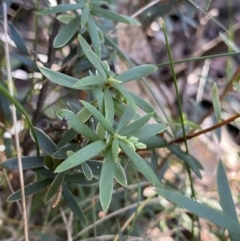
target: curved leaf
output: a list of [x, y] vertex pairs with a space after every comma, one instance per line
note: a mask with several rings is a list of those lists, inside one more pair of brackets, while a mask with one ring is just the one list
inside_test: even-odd
[[92, 180], [93, 175], [91, 170], [87, 163], [88, 162], [84, 162], [81, 164], [82, 170], [85, 176], [88, 180]]
[[37, 13], [37, 15], [46, 15], [56, 13], [67, 12], [65, 11], [74, 10], [80, 9], [85, 5], [81, 4], [63, 4], [59, 5], [47, 8], [42, 10]]
[[117, 182], [122, 185], [122, 186], [127, 187], [127, 178], [124, 170], [122, 166], [118, 163], [116, 163], [115, 168], [115, 176], [114, 176]]
[[81, 20], [81, 28], [83, 28], [87, 22], [89, 17], [89, 7], [84, 7], [83, 11], [82, 9]]
[[67, 204], [70, 209], [79, 220], [85, 225], [87, 225], [87, 221], [85, 216], [82, 211], [77, 201], [69, 189], [64, 185], [63, 186], [63, 196]]
[[[29, 184], [24, 187], [25, 193], [25, 197], [29, 196], [36, 193], [40, 191], [49, 185], [52, 181], [52, 179], [45, 179], [38, 181]], [[19, 188], [19, 190], [10, 195], [7, 200], [9, 202], [17, 201], [22, 199], [21, 195], [21, 191]]]
[[62, 28], [55, 38], [53, 44], [54, 48], [58, 48], [62, 47], [68, 43], [77, 32], [79, 30], [80, 16], [77, 17], [70, 21], [67, 25]]
[[[39, 167], [43, 167], [44, 165], [44, 157], [40, 156], [31, 156], [27, 157], [22, 157], [22, 166], [23, 170], [34, 169]], [[5, 161], [0, 164], [0, 167], [5, 169], [12, 170], [18, 170], [18, 161], [17, 157], [13, 158], [12, 158]]]
[[132, 80], [137, 80], [135, 79], [141, 78], [147, 76], [151, 74], [157, 70], [157, 67], [155, 65], [145, 64], [147, 65], [143, 65], [131, 68], [120, 74], [116, 77], [116, 79], [123, 82], [124, 83], [128, 82]]
[[147, 139], [141, 139], [141, 142], [145, 144], [147, 147], [147, 149], [151, 149], [163, 147], [167, 147], [168, 145], [167, 141], [164, 139], [158, 136], [150, 136], [152, 137], [148, 137]]
[[102, 168], [99, 185], [100, 198], [100, 202], [104, 212], [106, 212], [109, 207], [112, 197], [113, 186], [114, 182], [115, 168], [115, 163], [113, 159], [111, 150], [112, 149], [108, 148], [105, 153], [105, 157]]
[[108, 145], [103, 141], [101, 140], [94, 142], [81, 149], [75, 153], [70, 156], [56, 168], [55, 172], [62, 172], [66, 170], [68, 170], [80, 164], [98, 154]]

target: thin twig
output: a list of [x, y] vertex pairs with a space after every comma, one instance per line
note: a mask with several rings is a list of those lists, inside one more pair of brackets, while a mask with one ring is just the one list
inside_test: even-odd
[[61, 215], [64, 222], [67, 233], [68, 241], [73, 241], [72, 237], [71, 232], [70, 226], [68, 222], [65, 214], [62, 208], [60, 208]]
[[[212, 126], [197, 132], [193, 133], [190, 134], [186, 136], [187, 141], [188, 140], [203, 134], [205, 134], [216, 129], [228, 124], [236, 119], [240, 117], [240, 112], [236, 114], [223, 121], [216, 124]], [[168, 145], [170, 145], [176, 143], [180, 143], [184, 141], [184, 137], [180, 137], [173, 140], [168, 143]]]
[[[22, 211], [23, 217], [24, 231], [25, 241], [29, 241], [28, 236], [29, 236], [28, 231], [28, 222], [27, 217], [26, 202], [25, 198], [24, 181], [22, 163], [21, 155], [21, 151], [18, 132], [16, 109], [14, 105], [11, 106], [11, 107], [13, 122], [14, 132], [15, 142], [16, 146], [18, 163], [20, 184], [22, 201]], [[12, 81], [11, 68], [10, 59], [8, 41], [7, 42], [8, 33], [7, 12], [7, 6], [5, 2], [3, 4], [3, 20], [4, 24], [5, 44], [6, 65], [7, 69], [7, 75], [9, 82], [9, 92], [11, 96], [14, 96], [13, 79]]]

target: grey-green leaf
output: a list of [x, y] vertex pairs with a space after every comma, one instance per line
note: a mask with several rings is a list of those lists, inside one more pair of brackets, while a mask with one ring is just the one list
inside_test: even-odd
[[239, 237], [240, 233], [240, 224], [228, 216], [206, 205], [193, 200], [180, 194], [179, 193], [170, 191], [160, 188], [161, 189], [157, 189], [157, 193], [171, 202], [175, 204], [179, 207], [184, 208], [200, 217], [208, 220], [220, 226], [221, 228], [226, 229], [235, 234]]
[[100, 202], [104, 212], [106, 212], [108, 209], [112, 198], [112, 194], [114, 181], [115, 167], [115, 163], [112, 156], [111, 148], [108, 148], [105, 153], [105, 158], [102, 168], [99, 185], [100, 193]]
[[92, 85], [100, 85], [105, 83], [106, 82], [106, 78], [105, 80], [104, 78], [100, 76], [94, 75], [95, 76], [90, 76], [84, 77], [84, 78], [79, 80], [73, 87], [76, 89], [83, 89], [81, 88], [87, 86]]
[[217, 121], [220, 122], [221, 120], [221, 110], [219, 98], [218, 93], [218, 89], [216, 83], [214, 83], [212, 94], [212, 98], [214, 110], [216, 117]]
[[150, 119], [153, 115], [153, 113], [150, 113], [133, 122], [119, 132], [121, 135], [126, 136], [124, 135], [130, 136], [141, 127], [145, 125]]
[[147, 139], [141, 139], [141, 142], [145, 144], [147, 147], [147, 149], [151, 149], [163, 147], [167, 147], [168, 144], [166, 140], [161, 137], [157, 136], [150, 136], [152, 137], [148, 137]]
[[114, 138], [112, 142], [111, 149], [112, 147], [112, 154], [114, 162], [118, 161], [117, 160], [118, 155], [119, 151], [119, 139], [115, 137]]
[[82, 163], [96, 155], [100, 153], [107, 145], [104, 141], [100, 140], [95, 142], [94, 142], [86, 146], [70, 156], [56, 168], [55, 172], [62, 172], [66, 170], [68, 170]]
[[118, 183], [125, 187], [127, 187], [127, 178], [124, 170], [122, 166], [118, 163], [116, 163], [115, 168], [115, 178]]
[[84, 7], [83, 11], [82, 9], [81, 20], [81, 28], [83, 28], [87, 22], [89, 17], [89, 7]]
[[[79, 81], [79, 79], [74, 78], [58, 72], [52, 70], [44, 67], [39, 67], [39, 69], [44, 76], [54, 83], [55, 83], [62, 86], [66, 87], [71, 88], [73, 89], [73, 85]], [[84, 87], [86, 88], [81, 88], [84, 89], [89, 89], [89, 87]]]
[[114, 133], [113, 127], [110, 124], [102, 114], [101, 112], [100, 112], [94, 107], [90, 104], [82, 100], [81, 103], [82, 101], [82, 103], [92, 114], [106, 129], [108, 131], [112, 134]]
[[93, 174], [91, 170], [91, 169], [87, 163], [88, 162], [84, 162], [81, 164], [82, 170], [84, 174], [87, 179], [88, 180], [92, 180]]
[[131, 105], [126, 105], [126, 106], [120, 120], [119, 121], [116, 131], [117, 132], [121, 131], [124, 127], [125, 128], [130, 121], [133, 117], [135, 112]]
[[77, 17], [70, 21], [67, 25], [62, 28], [55, 38], [53, 44], [54, 48], [58, 48], [62, 47], [68, 43], [77, 32], [79, 30], [80, 16], [77, 16]]
[[122, 15], [116, 13], [109, 10], [105, 10], [105, 9], [92, 6], [91, 7], [91, 13], [97, 16], [110, 19], [114, 21], [120, 22], [128, 24], [132, 24], [139, 25], [141, 24], [136, 20], [132, 18]]
[[52, 154], [52, 157], [55, 159], [66, 159], [68, 157], [66, 153], [67, 151], [71, 151], [76, 152], [80, 147], [78, 143], [70, 143], [66, 144], [65, 146], [63, 146], [57, 150], [57, 151]]
[[[29, 156], [27, 157], [21, 157], [22, 162], [22, 166], [23, 170], [34, 169], [39, 167], [43, 167], [44, 165], [44, 157], [40, 156]], [[13, 158], [12, 158], [5, 161], [0, 164], [0, 167], [5, 169], [12, 170], [18, 170], [18, 161], [17, 157]]]
[[[224, 214], [228, 216], [234, 221], [237, 223], [238, 223], [238, 219], [235, 207], [232, 196], [231, 191], [229, 186], [227, 177], [222, 161], [219, 161], [218, 167], [217, 170], [217, 180], [218, 192], [220, 199], [220, 204], [222, 208]], [[229, 230], [230, 236], [232, 241], [237, 241], [239, 238], [239, 236], [237, 236]]]
[[143, 65], [131, 68], [120, 74], [116, 77], [116, 79], [122, 81], [124, 83], [128, 82], [132, 80], [136, 80], [136, 79], [144, 77], [151, 74], [157, 70], [157, 67], [155, 65], [145, 64], [147, 65]]
[[111, 94], [109, 89], [107, 88], [105, 88], [104, 91], [104, 102], [105, 112], [105, 116], [106, 120], [110, 123], [111, 127], [113, 125], [114, 117], [114, 107], [113, 98]]
[[[92, 141], [95, 141], [99, 139], [95, 132], [86, 125], [72, 112], [68, 110], [63, 110], [59, 112], [58, 111], [58, 115], [62, 117], [62, 118], [64, 117], [68, 118], [68, 124], [76, 131], [86, 137]], [[89, 105], [91, 105], [90, 103]]]
[[153, 171], [147, 163], [135, 152], [124, 142], [123, 141], [119, 141], [121, 149], [122, 149], [124, 153], [125, 153], [138, 169], [150, 183], [156, 187], [160, 187], [162, 186], [159, 180]]
[[91, 15], [90, 14], [87, 22], [87, 26], [89, 33], [93, 46], [94, 51], [97, 56], [101, 56], [101, 44], [99, 36], [97, 29], [97, 27]]
[[52, 183], [45, 196], [44, 203], [46, 204], [55, 196], [59, 189], [62, 184], [63, 180], [64, 180], [65, 172], [61, 172], [63, 173], [58, 173], [54, 179], [54, 181]]
[[[48, 154], [51, 155], [57, 150], [57, 146], [56, 145], [49, 137], [49, 136], [40, 129], [36, 127], [34, 127], [34, 129], [38, 139], [39, 145], [43, 151], [44, 151]], [[32, 131], [31, 134], [32, 136]]]
[[77, 201], [69, 189], [64, 185], [63, 186], [63, 196], [67, 204], [70, 209], [79, 220], [85, 225], [87, 225], [87, 221], [85, 216], [82, 211]]
[[[29, 196], [36, 193], [40, 191], [49, 185], [52, 181], [52, 179], [43, 179], [29, 184], [24, 187], [25, 193], [25, 197]], [[9, 202], [17, 201], [22, 199], [21, 195], [21, 191], [19, 188], [19, 190], [10, 195], [7, 200]]]
[[62, 4], [60, 5], [59, 5], [47, 8], [42, 10], [37, 13], [37, 15], [46, 15], [56, 13], [66, 12], [67, 11], [81, 9], [83, 6], [83, 4]]

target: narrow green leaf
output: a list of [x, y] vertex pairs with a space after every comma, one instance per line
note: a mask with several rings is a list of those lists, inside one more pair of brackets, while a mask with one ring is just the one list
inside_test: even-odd
[[55, 160], [51, 157], [53, 156], [47, 155], [45, 155], [44, 158], [44, 167], [45, 165], [44, 169], [45, 167], [52, 171], [54, 170]]
[[82, 49], [84, 53], [88, 59], [96, 69], [103, 78], [107, 78], [107, 75], [104, 70], [101, 64], [100, 65], [101, 61], [97, 55], [93, 53], [91, 48], [85, 40], [81, 35], [78, 35], [78, 38]]
[[115, 166], [115, 176], [114, 176], [117, 182], [122, 185], [122, 186], [127, 187], [127, 178], [124, 170], [122, 166], [118, 163], [116, 163]]
[[147, 149], [152, 149], [164, 147], [167, 147], [168, 145], [167, 141], [161, 137], [157, 136], [152, 136], [150, 137], [146, 138], [148, 139], [141, 139], [141, 142], [147, 146]]
[[[57, 149], [57, 147], [55, 143], [50, 139], [48, 135], [38, 128], [36, 127], [34, 127], [35, 132], [37, 136], [39, 143], [39, 145], [43, 151], [45, 151], [47, 154], [52, 155]], [[31, 135], [32, 137], [32, 132], [30, 133]]]
[[101, 56], [101, 45], [98, 32], [97, 29], [97, 27], [94, 21], [94, 20], [90, 14], [87, 22], [87, 26], [89, 33], [93, 46], [94, 52], [95, 52], [97, 56]]
[[111, 149], [112, 147], [112, 154], [114, 162], [118, 161], [117, 160], [117, 159], [119, 152], [119, 139], [115, 137], [114, 138], [112, 142]]
[[106, 78], [105, 80], [104, 78], [100, 76], [95, 75], [93, 76], [89, 76], [85, 77], [77, 82], [73, 87], [76, 89], [81, 89], [83, 87], [91, 85], [100, 85], [105, 83], [106, 82]]
[[58, 15], [56, 18], [61, 22], [65, 24], [67, 24], [75, 18], [75, 16], [74, 15], [64, 14], [60, 14], [62, 15]]
[[98, 134], [99, 139], [105, 139], [106, 135], [106, 130], [104, 126], [100, 123], [98, 123], [97, 125], [96, 132], [97, 136]]
[[[91, 117], [91, 113], [89, 112], [87, 108], [83, 107], [77, 114], [76, 116], [84, 123]], [[96, 106], [96, 103], [92, 102], [90, 103], [94, 106]]]
[[87, 220], [75, 198], [69, 189], [64, 185], [63, 186], [63, 196], [67, 204], [70, 209], [79, 220], [85, 225], [87, 225]]
[[117, 132], [121, 131], [124, 127], [125, 128], [130, 121], [134, 115], [135, 112], [131, 105], [126, 105], [126, 106], [120, 120], [119, 121], [116, 131]]
[[113, 83], [113, 86], [123, 95], [126, 100], [133, 108], [135, 111], [137, 108], [136, 104], [135, 102], [131, 96], [125, 88], [123, 88], [120, 84], [116, 83]]
[[[52, 181], [52, 179], [43, 179], [29, 184], [24, 187], [25, 193], [25, 197], [27, 197], [40, 191], [49, 185]], [[8, 197], [7, 201], [10, 202], [17, 201], [22, 199], [21, 194], [21, 190], [19, 189]]]
[[97, 101], [97, 105], [100, 112], [103, 113], [104, 113], [104, 97], [103, 92], [101, 86], [94, 86], [94, 94]]
[[[102, 165], [102, 161], [98, 161], [91, 160], [87, 161], [86, 162], [90, 168], [94, 176], [100, 176], [101, 172]], [[82, 166], [80, 165], [75, 167], [77, 168], [75, 169], [79, 169], [82, 170]]]
[[[80, 120], [74, 113], [68, 110], [63, 110], [59, 112], [58, 111], [58, 115], [62, 117], [62, 118], [64, 117], [68, 118], [68, 124], [76, 131], [86, 137], [92, 141], [95, 141], [99, 139], [95, 132], [92, 130], [86, 125], [82, 122]], [[90, 103], [89, 105], [91, 105]]]
[[124, 23], [129, 24], [136, 25], [140, 25], [140, 23], [136, 20], [132, 18], [122, 15], [116, 13], [109, 10], [106, 10], [102, 8], [94, 7], [92, 4], [91, 9], [91, 13], [97, 16], [109, 19], [115, 21]]
[[179, 207], [187, 209], [190, 212], [202, 218], [206, 219], [218, 225], [223, 229], [227, 229], [235, 234], [239, 236], [240, 234], [240, 226], [238, 222], [236, 222], [231, 218], [223, 213], [220, 212], [206, 205], [193, 200], [178, 193], [166, 190], [161, 188], [156, 190], [159, 195], [165, 198]]
[[219, 35], [220, 37], [227, 46], [231, 49], [236, 52], [239, 52], [240, 50], [240, 48], [236, 45], [238, 44], [236, 44], [225, 34], [221, 32], [219, 32]]
[[82, 170], [85, 176], [88, 180], [92, 180], [93, 174], [90, 168], [87, 163], [88, 162], [84, 162], [81, 164]]
[[[222, 161], [219, 161], [218, 167], [217, 170], [217, 180], [218, 192], [220, 199], [220, 204], [222, 208], [224, 214], [228, 216], [234, 221], [237, 223], [238, 223], [238, 219], [235, 207], [232, 196], [230, 188], [228, 184], [228, 181], [226, 173], [223, 166]], [[239, 240], [239, 236], [237, 236], [229, 230], [230, 236], [232, 241], [236, 241]]]
[[23, 54], [13, 53], [14, 52], [10, 53], [10, 56], [16, 59], [20, 62], [22, 62], [20, 63], [29, 67], [33, 70], [34, 70], [38, 71], [36, 63], [29, 57], [27, 56], [21, 55]]
[[151, 65], [150, 64], [146, 65], [143, 65], [131, 68], [120, 74], [116, 77], [116, 79], [123, 82], [124, 83], [144, 77], [151, 74], [157, 70], [157, 67], [155, 65]]
[[24, 40], [23, 39], [20, 33], [15, 27], [13, 24], [9, 22], [8, 24], [10, 33], [11, 40], [12, 39], [21, 53], [28, 55], [28, 50]]
[[68, 129], [70, 130], [67, 130], [65, 134], [60, 140], [57, 145], [58, 147], [59, 148], [60, 148], [66, 145], [67, 144], [76, 136], [77, 132], [73, 129]]
[[104, 100], [105, 112], [105, 116], [106, 120], [110, 123], [111, 127], [113, 125], [114, 117], [114, 107], [113, 98], [111, 94], [109, 89], [107, 88], [105, 88], [104, 91]]
[[77, 32], [79, 30], [80, 16], [78, 16], [71, 21], [65, 26], [61, 29], [55, 38], [53, 44], [54, 48], [58, 48], [62, 47], [68, 43]]
[[[99, 183], [99, 179], [95, 177], [94, 177], [90, 180], [87, 179], [84, 173], [75, 173], [73, 174], [66, 174], [65, 177], [64, 181], [68, 183], [75, 183], [82, 186], [82, 187], [86, 186], [90, 186], [95, 185], [98, 183]], [[81, 166], [80, 164], [79, 166]], [[80, 169], [79, 167], [78, 169]], [[82, 171], [82, 168], [81, 169]]]
[[52, 155], [53, 158], [56, 159], [66, 159], [68, 157], [66, 153], [67, 151], [71, 151], [76, 152], [79, 148], [80, 150], [80, 145], [77, 143], [69, 143], [64, 146], [60, 148], [55, 152]]
[[68, 170], [84, 162], [89, 159], [98, 154], [103, 150], [105, 149], [107, 145], [104, 141], [100, 140], [95, 142], [94, 142], [81, 149], [72, 155], [70, 156], [56, 168], [55, 172], [62, 172], [66, 170]]
[[[43, 167], [44, 166], [44, 162], [43, 161], [44, 157], [40, 156], [30, 156], [28, 157], [21, 157], [22, 161], [22, 166], [23, 170], [34, 169], [39, 167]], [[18, 170], [18, 161], [17, 157], [13, 158], [12, 158], [5, 161], [0, 164], [0, 167], [5, 169], [12, 170]]]
[[39, 146], [37, 136], [33, 125], [30, 118], [25, 110], [22, 105], [18, 102], [16, 98], [12, 97], [7, 89], [0, 83], [0, 93], [4, 96], [12, 103], [15, 105], [16, 109], [20, 111], [25, 117], [32, 133], [34, 141], [35, 141], [37, 154], [38, 155], [40, 154], [39, 150]]
[[34, 171], [34, 172], [39, 175], [46, 178], [53, 179], [54, 179], [56, 175], [54, 174], [52, 170], [46, 169], [46, 167], [40, 167], [32, 170]]
[[124, 136], [126, 136], [124, 135], [130, 136], [141, 127], [145, 125], [150, 119], [152, 117], [153, 113], [149, 113], [151, 114], [148, 114], [133, 122], [126, 127], [118, 133], [120, 134]]
[[154, 119], [159, 120], [159, 118], [153, 107], [147, 102], [142, 98], [140, 96], [133, 94], [135, 93], [130, 92], [129, 93], [135, 102], [138, 107], [139, 107], [147, 113], [151, 113], [154, 112], [153, 118], [156, 118]]
[[55, 196], [63, 182], [65, 174], [65, 172], [61, 172], [63, 173], [58, 173], [55, 178], [47, 192], [45, 196], [44, 203], [46, 204]]
[[215, 82], [213, 87], [212, 94], [212, 98], [214, 110], [216, 117], [217, 121], [220, 122], [221, 120], [221, 110], [219, 98], [218, 93], [218, 89], [216, 84]]
[[106, 212], [108, 209], [111, 202], [112, 196], [113, 187], [114, 181], [115, 167], [115, 163], [113, 159], [111, 149], [109, 148], [107, 148], [105, 153], [105, 157], [102, 168], [99, 185], [100, 193], [100, 202], [104, 212]]
[[82, 4], [63, 4], [59, 5], [47, 8], [42, 10], [37, 13], [37, 15], [47, 15], [55, 13], [59, 13], [68, 11], [73, 10], [81, 9], [84, 5]]
[[89, 7], [84, 7], [83, 11], [82, 9], [81, 20], [81, 28], [83, 28], [87, 22], [89, 17]]
[[124, 142], [119, 140], [120, 146], [123, 151], [129, 158], [134, 164], [138, 169], [151, 184], [156, 187], [160, 187], [162, 186], [160, 182], [155, 174], [148, 164], [135, 152]]
[[106, 130], [112, 134], [114, 133], [114, 131], [111, 125], [110, 124], [105, 118], [102, 114], [101, 112], [100, 112], [94, 107], [90, 104], [82, 100], [81, 102], [92, 114], [106, 129]]
[[148, 125], [145, 125], [141, 127], [135, 132], [132, 135], [135, 137], [139, 138], [139, 140], [143, 139], [147, 139], [147, 138], [155, 135], [163, 131], [167, 128], [166, 125], [162, 124], [152, 124]]
[[167, 148], [172, 152], [172, 153], [182, 160], [184, 160], [189, 166], [197, 176], [200, 180], [202, 177], [199, 169], [202, 169], [203, 171], [203, 168], [199, 161], [191, 155], [189, 154], [187, 154], [181, 150], [181, 149], [174, 145], [172, 145]]
[[[58, 72], [52, 70], [44, 67], [38, 67], [42, 74], [52, 82], [65, 87], [72, 88], [73, 90], [73, 85], [79, 81], [79, 79], [74, 78]], [[84, 89], [89, 89], [89, 87], [85, 87]]]

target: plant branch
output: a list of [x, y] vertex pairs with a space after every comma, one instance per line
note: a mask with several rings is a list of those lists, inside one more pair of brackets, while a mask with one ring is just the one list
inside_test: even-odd
[[[188, 140], [203, 134], [207, 133], [223, 126], [230, 123], [231, 122], [240, 117], [240, 112], [236, 114], [223, 121], [216, 124], [212, 126], [197, 132], [193, 133], [187, 135], [186, 138]], [[178, 138], [177, 138], [169, 142], [168, 145], [174, 144], [176, 143], [180, 143], [184, 141], [184, 137], [180, 137]]]
[[[28, 226], [27, 213], [25, 196], [24, 183], [23, 171], [21, 155], [21, 150], [18, 132], [19, 132], [18, 128], [17, 119], [17, 115], [15, 106], [12, 103], [11, 109], [13, 121], [13, 125], [15, 142], [17, 154], [19, 173], [19, 178], [21, 191], [22, 203], [22, 213], [23, 217], [24, 233], [25, 241], [29, 241]], [[7, 10], [7, 6], [5, 2], [3, 4], [3, 21], [4, 25], [5, 45], [6, 66], [7, 68], [7, 75], [9, 82], [9, 92], [12, 97], [14, 97], [14, 86], [11, 73], [11, 68], [9, 51], [8, 40], [8, 31]]]

